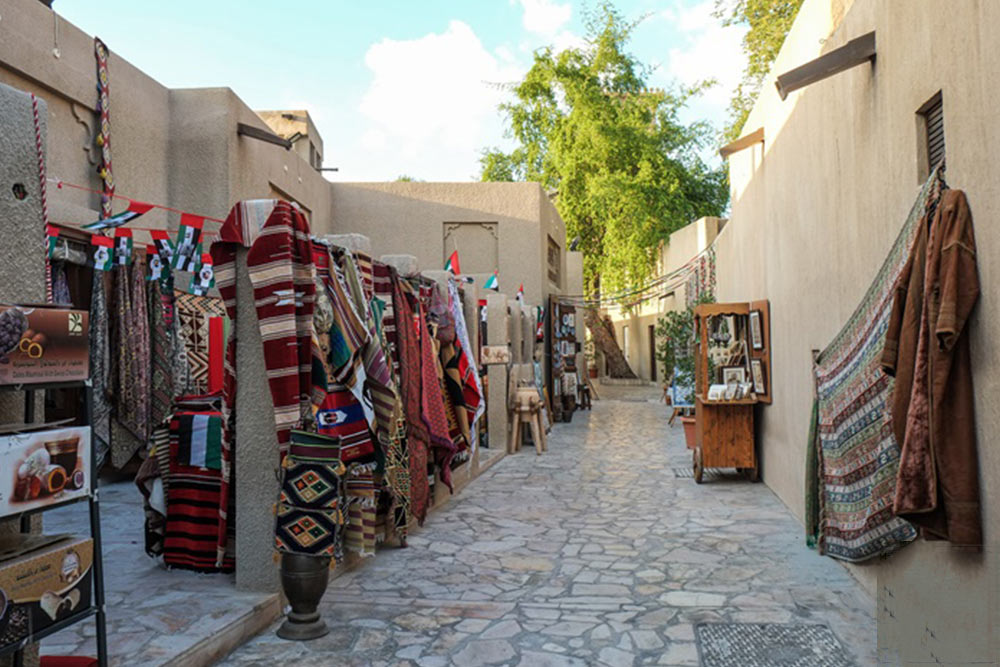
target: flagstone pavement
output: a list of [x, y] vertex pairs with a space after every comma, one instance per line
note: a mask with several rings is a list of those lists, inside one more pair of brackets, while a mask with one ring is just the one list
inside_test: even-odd
[[594, 402], [593, 413], [578, 412], [571, 423], [555, 425], [545, 456], [526, 448], [497, 464], [412, 534], [408, 549], [386, 549], [360, 567], [332, 581], [320, 608], [331, 630], [327, 637], [304, 643], [281, 641], [271, 629], [223, 660], [223, 665], [397, 665], [440, 666], [517, 665], [537, 667], [563, 665], [699, 665], [693, 627], [702, 622], [826, 623], [858, 665], [876, 664], [874, 602], [840, 565], [805, 548], [802, 527], [765, 484], [753, 484], [731, 475], [696, 485], [691, 478], [676, 478], [674, 470], [691, 466], [680, 425], [669, 429], [663, 403], [607, 399]]

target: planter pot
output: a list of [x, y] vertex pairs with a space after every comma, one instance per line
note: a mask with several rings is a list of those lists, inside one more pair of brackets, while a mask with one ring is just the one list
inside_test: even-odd
[[281, 571], [280, 575], [282, 588], [291, 608], [284, 623], [277, 629], [277, 635], [284, 639], [303, 641], [325, 636], [330, 631], [316, 609], [327, 587], [329, 578], [330, 558], [283, 553], [281, 557]]
[[695, 449], [697, 443], [696, 424], [696, 417], [682, 416], [680, 418], [684, 428], [686, 444], [687, 448], [692, 450]]
[[588, 368], [589, 377], [592, 379], [597, 379], [598, 377], [598, 368], [595, 366], [593, 366]]

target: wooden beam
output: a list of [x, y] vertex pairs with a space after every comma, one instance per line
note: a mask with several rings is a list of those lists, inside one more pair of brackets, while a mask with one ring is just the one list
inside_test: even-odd
[[762, 126], [753, 132], [742, 137], [722, 147], [719, 152], [722, 158], [724, 159], [735, 153], [758, 143], [764, 143], [764, 130]]
[[873, 31], [850, 41], [846, 44], [805, 64], [777, 77], [775, 84], [782, 101], [791, 92], [866, 62], [874, 62], [876, 55], [875, 32]]
[[237, 125], [237, 133], [241, 136], [245, 136], [280, 146], [288, 150], [292, 147], [292, 142], [277, 135], [272, 133], [244, 123], [240, 122]]

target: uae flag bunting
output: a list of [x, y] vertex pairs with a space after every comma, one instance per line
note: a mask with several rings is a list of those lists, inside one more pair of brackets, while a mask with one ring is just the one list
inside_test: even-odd
[[455, 249], [448, 259], [445, 264], [444, 270], [449, 271], [454, 275], [458, 275], [461, 273], [459, 261], [458, 251]]
[[488, 278], [484, 285], [484, 288], [487, 289], [499, 290], [498, 271], [495, 271], [492, 276]]
[[47, 225], [46, 228], [47, 250], [47, 255], [50, 259], [53, 257], [59, 236], [59, 232], [58, 228], [52, 225]]
[[174, 255], [174, 246], [166, 230], [155, 229], [150, 231], [153, 242], [154, 251], [158, 256], [163, 266], [168, 267], [172, 266]]
[[190, 288], [190, 293], [200, 296], [204, 296], [215, 285], [214, 270], [211, 254], [206, 253], [201, 256], [201, 263], [197, 273], [192, 276]]
[[119, 227], [139, 217], [154, 208], [154, 205], [129, 199], [129, 204], [126, 210], [110, 217], [99, 220], [82, 226], [83, 229], [90, 231], [98, 231], [103, 229]]
[[201, 237], [204, 218], [186, 213], [182, 213], [180, 224], [174, 250], [174, 260], [173, 265], [176, 270], [195, 271], [201, 256]]
[[95, 270], [107, 271], [112, 268], [113, 259], [114, 239], [101, 235], [93, 235], [91, 238], [91, 243], [93, 247], [93, 262]]
[[133, 238], [131, 229], [119, 228], [115, 230], [115, 263], [124, 266], [130, 264], [132, 260]]
[[164, 264], [159, 254], [157, 247], [153, 244], [146, 245], [146, 251], [148, 272], [146, 276], [147, 281], [163, 280], [164, 276]]

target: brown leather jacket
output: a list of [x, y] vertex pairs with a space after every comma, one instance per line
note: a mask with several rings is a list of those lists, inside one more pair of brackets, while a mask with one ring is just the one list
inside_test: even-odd
[[979, 295], [972, 217], [964, 191], [946, 190], [942, 195], [930, 226], [925, 219], [897, 284], [882, 360], [883, 369], [896, 378], [891, 410], [894, 433], [902, 448], [894, 501], [894, 513], [924, 529], [925, 535], [949, 540], [956, 545], [981, 546], [983, 542], [979, 503], [980, 499], [972, 375], [967, 321]]

